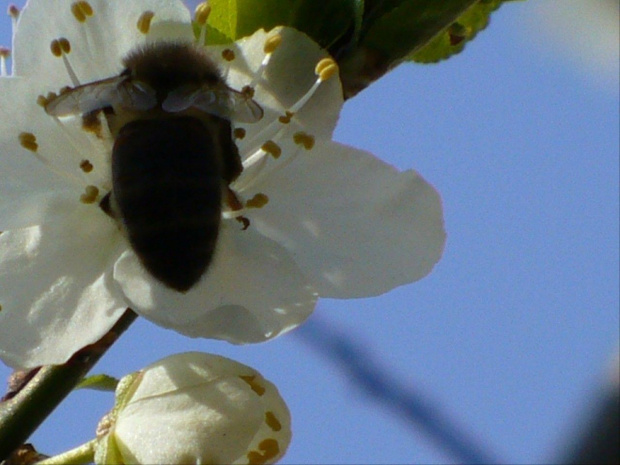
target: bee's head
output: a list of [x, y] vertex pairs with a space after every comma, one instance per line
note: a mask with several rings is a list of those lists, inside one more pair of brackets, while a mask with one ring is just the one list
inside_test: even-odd
[[223, 84], [223, 80], [215, 64], [204, 51], [188, 43], [164, 42], [156, 42], [132, 50], [122, 61], [125, 67], [123, 74], [148, 84], [157, 92], [160, 101], [171, 91], [185, 85], [192, 85], [201, 86], [206, 85], [216, 87]]

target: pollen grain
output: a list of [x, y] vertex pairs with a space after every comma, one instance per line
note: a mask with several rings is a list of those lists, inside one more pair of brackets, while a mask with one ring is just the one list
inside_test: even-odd
[[146, 10], [148, 11], [143, 12], [139, 18], [137, 22], [137, 27], [140, 32], [147, 35], [150, 30], [151, 22], [155, 14], [154, 12]]
[[21, 132], [18, 137], [20, 144], [24, 148], [33, 152], [37, 152], [38, 148], [38, 144], [36, 140], [36, 136], [34, 134], [27, 132]]
[[84, 193], [80, 195], [80, 201], [85, 204], [90, 204], [95, 203], [97, 199], [99, 194], [99, 190], [96, 186], [88, 185], [85, 189]]
[[91, 5], [86, 1], [78, 1], [71, 4], [71, 11], [74, 16], [78, 22], [84, 23], [87, 19], [93, 15], [93, 10]]
[[239, 377], [248, 384], [253, 391], [258, 395], [260, 396], [264, 395], [265, 391], [265, 387], [260, 384], [259, 383], [256, 375], [240, 375]]
[[277, 432], [281, 430], [282, 429], [282, 425], [273, 412], [269, 411], [268, 410], [265, 414], [265, 421], [266, 423], [272, 431]]

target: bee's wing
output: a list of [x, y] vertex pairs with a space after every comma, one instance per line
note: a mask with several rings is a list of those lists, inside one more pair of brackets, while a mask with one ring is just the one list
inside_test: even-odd
[[162, 105], [163, 109], [168, 112], [179, 112], [187, 109], [193, 107], [210, 114], [239, 122], [248, 123], [258, 122], [263, 117], [263, 111], [259, 104], [247, 95], [229, 88], [216, 88], [188, 86], [183, 86], [169, 93]]
[[107, 107], [119, 105], [127, 109], [144, 110], [151, 108], [156, 104], [155, 92], [145, 84], [130, 80], [123, 76], [119, 76], [86, 84], [67, 90], [49, 101], [44, 108], [47, 113], [54, 116], [64, 116], [87, 113]]

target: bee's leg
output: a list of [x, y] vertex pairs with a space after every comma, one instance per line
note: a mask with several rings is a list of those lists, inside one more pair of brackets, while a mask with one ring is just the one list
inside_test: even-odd
[[[234, 191], [227, 185], [225, 196], [225, 203], [227, 204], [231, 211], [239, 211], [245, 209], [242, 203], [239, 199]], [[242, 229], [245, 230], [251, 225], [249, 219], [242, 215], [234, 217], [242, 225]]]

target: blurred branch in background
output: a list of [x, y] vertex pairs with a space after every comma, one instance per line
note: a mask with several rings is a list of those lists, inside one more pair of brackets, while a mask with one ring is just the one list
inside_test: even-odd
[[593, 411], [586, 415], [585, 422], [572, 444], [568, 446], [569, 453], [562, 462], [570, 465], [587, 464], [620, 464], [620, 370], [618, 366], [620, 360], [617, 356], [612, 371], [612, 376], [605, 380], [594, 405]]
[[343, 372], [365, 393], [375, 401], [383, 404], [400, 417], [429, 436], [446, 452], [452, 455], [456, 461], [460, 463], [489, 465], [500, 462], [490, 455], [446, 414], [436, 402], [428, 399], [426, 395], [401, 382], [397, 377], [390, 373], [350, 336], [333, 329], [333, 325], [324, 324], [316, 316], [294, 332], [317, 351], [341, 367]]

